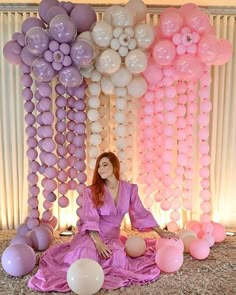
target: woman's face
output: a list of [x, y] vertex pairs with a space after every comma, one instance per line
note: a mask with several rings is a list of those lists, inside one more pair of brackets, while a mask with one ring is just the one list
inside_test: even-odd
[[108, 158], [106, 157], [105, 157], [100, 160], [99, 165], [98, 172], [101, 178], [103, 179], [107, 179], [114, 174], [113, 172], [113, 168], [112, 164]]

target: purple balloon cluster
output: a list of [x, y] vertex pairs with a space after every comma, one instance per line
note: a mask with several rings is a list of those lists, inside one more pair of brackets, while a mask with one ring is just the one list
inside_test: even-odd
[[96, 14], [93, 8], [85, 4], [80, 4], [76, 5], [70, 2], [59, 2], [56, 0], [42, 0], [39, 6], [39, 13], [40, 19], [36, 17], [28, 17], [22, 24], [22, 30], [13, 34], [12, 39], [5, 44], [3, 51], [5, 57], [10, 64], [19, 64], [23, 63], [30, 67], [35, 79], [40, 82], [51, 82], [54, 77], [58, 76], [60, 83], [67, 87], [76, 87], [82, 85], [83, 78], [80, 72], [80, 68], [89, 66], [93, 62], [94, 56], [93, 46], [86, 40], [79, 37], [80, 33], [90, 30], [96, 21]]

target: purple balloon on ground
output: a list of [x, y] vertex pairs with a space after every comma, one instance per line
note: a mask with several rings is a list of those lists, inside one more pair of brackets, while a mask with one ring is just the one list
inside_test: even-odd
[[31, 247], [26, 244], [15, 244], [6, 248], [4, 252], [3, 253], [1, 260], [3, 268], [9, 275], [14, 276], [22, 276], [31, 272], [36, 262], [36, 257], [35, 253]]
[[26, 244], [31, 247], [32, 247], [32, 242], [30, 238], [29, 237], [25, 235], [25, 236], [22, 235], [18, 235], [16, 236], [10, 241], [10, 245], [19, 244]]

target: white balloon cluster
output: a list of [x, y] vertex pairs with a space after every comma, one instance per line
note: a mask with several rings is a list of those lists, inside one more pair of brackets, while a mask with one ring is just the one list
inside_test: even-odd
[[[146, 80], [139, 74], [143, 73], [147, 66], [147, 61], [148, 57], [146, 51], [151, 45], [154, 39], [154, 31], [151, 25], [139, 22], [145, 21], [146, 11], [146, 7], [141, 0], [131, 0], [124, 6], [112, 6], [104, 12], [103, 20], [95, 25], [91, 34], [92, 40], [98, 49], [98, 53], [95, 63], [95, 69], [89, 73], [91, 83], [89, 86], [88, 115], [88, 119], [94, 123], [90, 124], [92, 128], [90, 138], [95, 139], [90, 142], [93, 147], [97, 146], [101, 143], [102, 137], [97, 133], [101, 132], [101, 126], [99, 131], [94, 129], [98, 120], [100, 119], [98, 110], [99, 104], [99, 96], [101, 91], [106, 95], [113, 96], [115, 100], [114, 103], [115, 110], [111, 117], [113, 118], [115, 124], [114, 128], [115, 148], [121, 161], [121, 170], [123, 178], [132, 166], [132, 150], [127, 147], [133, 146], [133, 132], [128, 132], [128, 127], [135, 123], [134, 104], [134, 100], [143, 96], [147, 89], [147, 85]], [[101, 80], [93, 81], [94, 72], [101, 74]], [[94, 96], [96, 96], [96, 103], [94, 104], [90, 101], [94, 101]], [[95, 153], [92, 155], [95, 160]], [[131, 153], [126, 153], [128, 149]]]

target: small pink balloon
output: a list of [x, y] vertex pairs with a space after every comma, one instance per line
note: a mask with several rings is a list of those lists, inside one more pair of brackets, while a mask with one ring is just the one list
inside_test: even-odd
[[61, 197], [60, 197], [58, 201], [58, 205], [62, 208], [64, 208], [68, 206], [69, 204], [69, 199], [67, 197], [63, 196]]
[[180, 239], [176, 240], [172, 239], [160, 238], [156, 241], [156, 250], [158, 250], [163, 247], [171, 246], [175, 247], [181, 251], [183, 254], [184, 250], [184, 245], [182, 240]]
[[214, 238], [216, 243], [224, 241], [226, 237], [226, 232], [225, 228], [222, 224], [218, 223], [213, 223], [214, 229], [212, 233], [212, 234]]
[[43, 251], [49, 248], [53, 241], [53, 237], [51, 231], [47, 228], [44, 226], [38, 226], [32, 230], [30, 234], [30, 238], [31, 238], [34, 250], [39, 251]]
[[205, 233], [202, 237], [203, 240], [207, 241], [207, 242], [210, 248], [211, 247], [215, 244], [215, 239], [213, 235], [209, 233]]
[[146, 245], [145, 240], [138, 236], [130, 236], [126, 241], [125, 246], [125, 250], [128, 256], [129, 255], [131, 257], [137, 257], [141, 256], [145, 253], [146, 249]]

